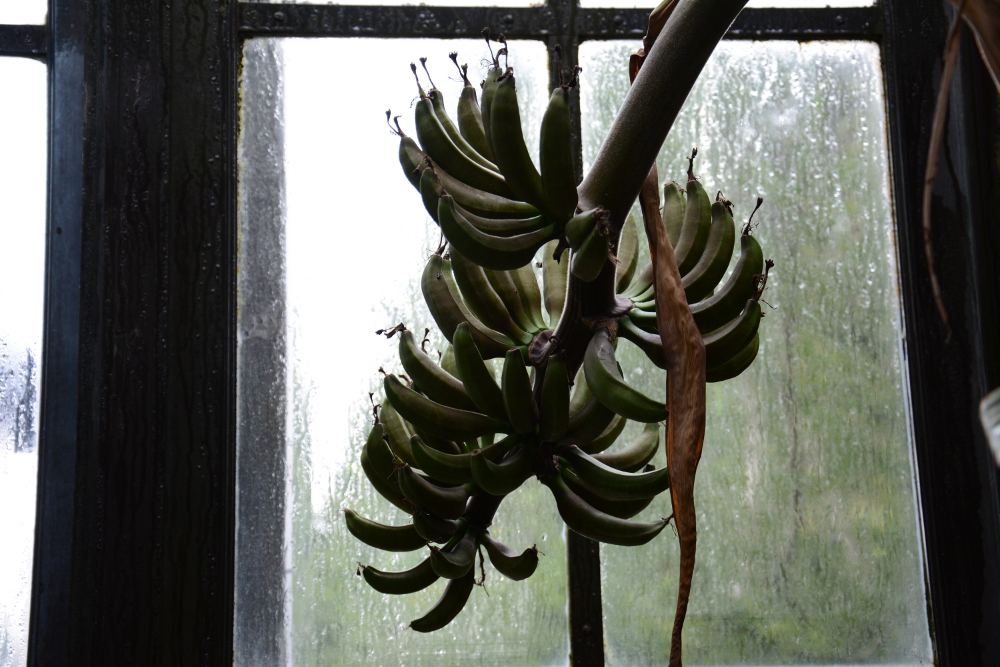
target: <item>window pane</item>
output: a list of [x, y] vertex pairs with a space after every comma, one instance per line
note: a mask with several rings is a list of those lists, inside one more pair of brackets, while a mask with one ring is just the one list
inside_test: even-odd
[[[536, 543], [543, 555], [537, 572], [527, 582], [508, 582], [487, 566], [486, 594], [478, 588], [457, 620], [439, 632], [423, 636], [406, 627], [434, 604], [445, 583], [412, 595], [389, 597], [373, 591], [356, 573], [357, 561], [387, 570], [405, 570], [426, 557], [426, 550], [392, 555], [365, 546], [347, 532], [341, 510], [348, 507], [376, 521], [403, 525], [409, 518], [378, 495], [362, 474], [358, 456], [371, 424], [370, 390], [381, 399], [381, 368], [398, 373], [397, 338], [386, 340], [373, 332], [403, 322], [417, 334], [434, 325], [420, 294], [419, 277], [428, 255], [438, 246], [439, 233], [397, 163], [398, 141], [386, 127], [385, 108], [399, 114], [404, 131], [413, 135], [411, 104], [417, 92], [408, 64], [423, 55], [451, 110], [461, 90], [447, 53], [457, 50], [475, 82], [483, 76], [483, 41], [339, 39], [249, 40], [244, 59], [241, 153], [239, 524], [237, 653], [239, 665], [276, 664], [286, 654], [293, 665], [553, 665], [567, 662], [566, 573], [561, 521], [546, 491], [533, 479], [504, 503], [490, 532], [519, 550]], [[511, 65], [517, 69], [526, 128], [538, 128], [548, 96], [545, 46], [536, 42], [511, 42]], [[430, 332], [429, 352], [445, 349], [437, 330]], [[537, 154], [538, 134], [527, 137]]]
[[0, 173], [0, 235], [6, 251], [0, 265], [0, 375], [0, 535], [4, 541], [0, 554], [0, 666], [18, 667], [26, 663], [34, 531], [37, 467], [37, 424], [39, 365], [41, 355], [44, 267], [46, 155], [46, 73], [44, 64], [20, 58], [0, 58], [0, 81], [5, 89], [18, 91], [17, 97], [0, 106]]
[[[930, 664], [931, 658], [908, 427], [893, 230], [889, 197], [884, 108], [878, 47], [867, 43], [723, 42], [709, 62], [666, 141], [658, 161], [660, 181], [685, 180], [686, 156], [697, 145], [696, 171], [710, 194], [722, 189], [735, 204], [735, 218], [745, 222], [758, 193], [766, 200], [754, 219], [765, 256], [777, 262], [768, 283], [760, 353], [752, 368], [733, 381], [709, 385], [707, 430], [696, 490], [699, 521], [698, 559], [685, 633], [685, 658], [703, 665]], [[667, 665], [678, 562], [676, 540], [668, 538], [637, 549], [603, 548], [604, 596], [609, 665]], [[628, 87], [627, 62], [637, 43], [585, 43], [581, 52], [585, 164], [592, 160]], [[664, 395], [663, 378], [631, 344], [623, 343], [623, 368], [638, 368], [629, 379], [652, 394]], [[647, 510], [650, 516], [669, 516], [669, 499]]]
[[0, 24], [45, 24], [48, 4], [46, 0], [7, 0], [0, 4]]

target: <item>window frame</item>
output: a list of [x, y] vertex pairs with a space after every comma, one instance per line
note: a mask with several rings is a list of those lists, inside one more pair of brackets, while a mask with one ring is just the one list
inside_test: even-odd
[[[50, 0], [48, 26], [0, 26], [0, 54], [47, 59], [49, 76], [49, 183], [36, 538], [28, 664], [233, 664], [234, 564], [236, 496], [236, 146], [239, 67], [243, 40], [256, 36], [456, 37], [455, 25], [496, 25], [509, 36], [562, 44], [568, 67], [576, 64], [577, 46], [586, 39], [639, 38], [647, 11], [581, 8], [572, 0], [552, 0], [536, 8], [377, 7], [239, 3], [234, 0]], [[920, 209], [924, 159], [949, 16], [941, 0], [884, 0], [873, 8], [808, 10], [746, 9], [726, 37], [749, 39], [864, 39], [879, 42], [882, 52], [915, 467], [923, 530], [929, 618], [938, 666], [1000, 664], [1000, 510], [998, 476], [977, 419], [978, 398], [1000, 383], [1000, 235], [998, 98], [967, 30], [949, 112], [943, 163], [934, 186], [935, 256], [952, 320], [950, 340], [937, 317], [924, 261]], [[576, 560], [570, 574], [571, 647], [575, 665], [603, 665], [603, 634], [585, 619], [601, 623], [597, 550], [583, 541], [571, 548], [592, 553]]]

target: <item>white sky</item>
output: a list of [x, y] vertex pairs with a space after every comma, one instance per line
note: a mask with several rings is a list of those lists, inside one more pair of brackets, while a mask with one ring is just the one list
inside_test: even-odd
[[42, 24], [46, 23], [47, 5], [47, 0], [0, 0], [0, 24]]
[[[5, 365], [5, 355], [20, 359], [27, 345], [39, 359], [42, 322], [46, 162], [46, 70], [42, 63], [24, 59], [0, 58], [0, 86], [17, 94], [7, 96], [0, 106], [0, 238], [4, 250], [0, 268], [0, 367]], [[9, 637], [8, 656], [2, 667], [19, 667], [25, 660], [33, 540], [37, 453], [13, 453], [13, 442], [0, 440], [0, 537], [4, 541], [0, 553], [0, 626]], [[0, 21], [5, 20], [5, 8], [0, 11]]]

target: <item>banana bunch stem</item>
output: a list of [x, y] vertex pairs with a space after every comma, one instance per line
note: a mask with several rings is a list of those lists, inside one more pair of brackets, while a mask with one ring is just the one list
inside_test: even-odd
[[708, 59], [748, 0], [678, 0], [676, 8], [650, 50], [609, 131], [588, 174], [579, 188], [580, 207], [585, 210], [600, 205], [611, 211], [612, 237], [616, 237], [680, 109]]

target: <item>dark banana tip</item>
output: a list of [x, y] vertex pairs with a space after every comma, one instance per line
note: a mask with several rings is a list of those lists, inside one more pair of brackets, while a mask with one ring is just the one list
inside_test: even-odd
[[755, 207], [742, 231], [742, 235], [750, 235], [757, 226], [752, 225], [752, 220], [757, 211], [761, 208], [764, 200], [762, 196], [758, 196]]

